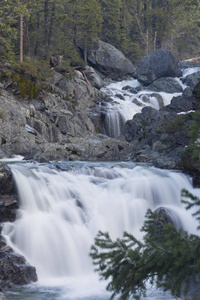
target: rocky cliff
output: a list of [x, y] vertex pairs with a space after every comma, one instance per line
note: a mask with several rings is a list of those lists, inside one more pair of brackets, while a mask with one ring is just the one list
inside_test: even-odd
[[0, 152], [1, 156], [10, 156], [14, 154], [19, 154], [28, 159], [46, 160], [67, 159], [73, 160], [110, 159], [118, 159], [125, 158], [125, 150], [127, 151], [128, 143], [111, 139], [105, 134], [102, 117], [97, 108], [99, 104], [107, 101], [105, 95], [100, 90], [93, 86], [92, 81], [80, 72], [76, 71], [72, 79], [67, 79], [66, 75], [56, 72], [53, 75], [47, 82], [47, 88], [41, 91], [39, 95], [36, 99], [29, 100], [18, 96], [19, 93], [17, 87], [11, 82], [2, 82], [0, 90]]
[[[106, 104], [111, 99], [100, 90], [106, 80], [95, 72], [90, 66], [80, 71], [75, 71], [71, 78], [64, 72], [53, 71], [53, 75], [46, 80], [46, 88], [41, 90], [37, 97], [30, 99], [19, 96], [19, 89], [15, 82], [9, 78], [0, 78], [0, 157], [9, 157], [18, 153], [26, 158], [40, 161], [57, 160], [122, 160], [130, 158], [138, 162], [150, 162], [159, 167], [166, 168], [179, 168], [180, 152], [189, 142], [188, 130], [192, 121], [192, 113], [199, 108], [199, 96], [195, 98], [192, 92], [198, 80], [198, 73], [186, 76], [182, 81], [188, 85], [181, 96], [174, 97], [169, 105], [163, 107], [162, 98], [160, 98], [160, 111], [150, 107], [144, 107], [140, 113], [134, 115], [132, 119], [127, 121], [123, 129], [124, 136], [117, 139], [112, 139], [105, 134], [103, 120]], [[0, 285], [3, 287], [12, 283], [17, 284], [22, 284], [37, 280], [36, 270], [27, 263], [23, 257], [14, 254], [11, 248], [7, 247], [5, 241], [0, 238], [0, 266], [1, 270]], [[11, 172], [6, 166], [0, 163], [0, 222], [11, 221], [15, 219], [18, 202]], [[141, 90], [151, 89], [155, 97], [159, 91], [182, 92], [182, 86], [167, 77], [163, 78], [162, 76], [170, 76], [169, 69], [174, 73], [173, 68], [177, 70], [176, 74], [180, 74], [170, 54], [166, 51], [166, 55], [172, 63], [172, 68], [165, 60], [166, 72], [162, 69], [160, 73], [148, 65], [148, 78]], [[146, 67], [140, 65], [135, 74], [139, 78], [144, 81]], [[151, 64], [155, 67], [154, 60], [148, 57], [140, 64]]]

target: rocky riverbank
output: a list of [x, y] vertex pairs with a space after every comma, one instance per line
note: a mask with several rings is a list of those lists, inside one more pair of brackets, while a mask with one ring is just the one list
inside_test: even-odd
[[[0, 235], [0, 291], [6, 288], [10, 288], [16, 284], [20, 285], [27, 284], [33, 281], [37, 281], [36, 269], [28, 263], [24, 257], [18, 254], [14, 253], [13, 249], [7, 245], [5, 240]], [[10, 168], [4, 164], [0, 162], [0, 222], [12, 222], [15, 220], [18, 208], [19, 208], [18, 201], [17, 193]], [[3, 296], [0, 295], [0, 299], [3, 299]]]
[[105, 94], [99, 90], [103, 85], [103, 80], [91, 67], [87, 67], [81, 72], [76, 70], [70, 80], [66, 73], [54, 71], [52, 76], [46, 80], [46, 88], [41, 91], [37, 98], [31, 99], [19, 97], [19, 87], [10, 78], [1, 80], [0, 91], [0, 153], [1, 157], [9, 157], [15, 154], [23, 155], [25, 159], [46, 160], [88, 160], [101, 159], [118, 160], [126, 158], [130, 148], [129, 144], [124, 140], [114, 140], [105, 135], [102, 109], [99, 109], [99, 103], [103, 103], [108, 101]]
[[[80, 70], [75, 70], [71, 78], [62, 70], [58, 71], [53, 70], [53, 75], [46, 80], [46, 89], [41, 90], [38, 96], [31, 99], [19, 96], [19, 88], [13, 79], [1, 77], [0, 84], [0, 154], [1, 158], [19, 154], [30, 160], [35, 160], [43, 162], [51, 160], [132, 160], [138, 162], [149, 162], [158, 167], [169, 169], [182, 169], [181, 163], [181, 153], [190, 141], [188, 130], [193, 121], [192, 114], [199, 109], [199, 95], [193, 93], [194, 89], [200, 76], [200, 71], [184, 77], [181, 82], [173, 82], [172, 77], [180, 76], [183, 69], [190, 67], [200, 67], [199, 62], [178, 62], [169, 51], [160, 50], [149, 56], [143, 58], [136, 69], [126, 60], [128, 68], [127, 74], [122, 63], [124, 56], [115, 50], [113, 56], [113, 48], [104, 43], [100, 43], [95, 57], [91, 56], [92, 51], [88, 53], [92, 64], [97, 67], [96, 71], [91, 67], [86, 67]], [[130, 92], [144, 91], [151, 90], [158, 99], [160, 104], [160, 110], [149, 107], [145, 107], [130, 120], [125, 123], [122, 136], [116, 139], [107, 137], [104, 126], [104, 119], [106, 111], [106, 104], [111, 100], [101, 89], [118, 73], [121, 79], [131, 75], [144, 84], [135, 90], [130, 87], [125, 88]], [[0, 284], [2, 288], [14, 284], [23, 284], [38, 280], [36, 270], [26, 262], [24, 258], [15, 254], [11, 248], [7, 246], [5, 240], [0, 239]], [[8, 167], [0, 163], [0, 222], [12, 222], [15, 218], [18, 207], [18, 201], [11, 173]], [[163, 106], [162, 98], [157, 93], [161, 91], [182, 93], [182, 96], [174, 97], [169, 105]], [[3, 63], [2, 67], [8, 69], [13, 68], [9, 65]], [[113, 59], [119, 61], [114, 69]], [[183, 90], [182, 84], [186, 84], [187, 88]], [[103, 58], [105, 47], [107, 56]], [[110, 53], [110, 65], [108, 58]]]
[[[184, 91], [180, 82], [176, 82], [171, 78], [180, 76], [184, 67], [199, 66], [199, 62], [184, 62], [178, 65], [178, 61], [169, 51], [159, 50], [143, 58], [136, 68], [126, 58], [127, 73], [122, 62], [125, 58], [119, 50], [113, 51], [112, 46], [105, 43], [99, 43], [95, 58], [91, 49], [88, 53], [88, 59], [97, 68], [96, 72], [91, 66], [75, 70], [71, 79], [62, 68], [58, 71], [53, 70], [51, 78], [46, 79], [46, 88], [41, 90], [38, 96], [31, 99], [19, 96], [19, 87], [13, 79], [2, 77], [0, 85], [0, 156], [4, 157], [19, 154], [26, 158], [40, 161], [57, 160], [122, 160], [131, 159], [141, 162], [151, 162], [161, 168], [179, 168], [180, 152], [189, 142], [188, 129], [192, 121], [192, 112], [199, 108], [199, 99], [193, 96], [192, 92], [200, 76], [199, 72], [184, 77], [181, 82], [188, 86]], [[104, 126], [104, 120], [106, 112], [106, 104], [111, 100], [100, 88], [113, 81], [106, 76], [114, 76], [118, 72], [120, 79], [132, 75], [144, 84], [136, 89], [144, 92], [144, 98], [146, 90], [151, 90], [154, 96], [158, 98], [158, 92], [163, 91], [173, 93], [182, 93], [182, 96], [174, 97], [169, 105], [163, 107], [162, 98], [159, 98], [160, 111], [146, 106], [140, 113], [135, 115], [132, 120], [127, 121], [123, 129], [123, 135], [117, 139], [110, 138], [106, 134]], [[126, 91], [133, 92], [128, 86]], [[4, 69], [11, 67], [4, 64]], [[114, 59], [117, 63], [113, 63]]]

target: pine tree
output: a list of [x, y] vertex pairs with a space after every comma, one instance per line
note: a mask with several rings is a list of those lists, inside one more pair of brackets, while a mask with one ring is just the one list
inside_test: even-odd
[[[8, 1], [2, 1], [4, 0], [0, 1], [0, 54], [1, 60], [5, 61], [7, 60], [12, 62], [15, 56], [15, 51], [14, 46], [17, 40], [17, 21], [14, 17], [14, 15], [13, 10], [11, 5]], [[13, 3], [12, 3], [13, 6], [15, 4]]]
[[[165, 291], [169, 291], [176, 297], [180, 297], [184, 295], [188, 299], [194, 299], [190, 289], [191, 285], [199, 287], [200, 281], [200, 236], [189, 234], [182, 229], [178, 229], [166, 221], [162, 214], [148, 210], [146, 215], [146, 219], [142, 228], [142, 232], [144, 232], [144, 238], [142, 243], [132, 235], [125, 232], [123, 237], [113, 241], [110, 237], [108, 233], [99, 232], [95, 240], [95, 244], [92, 246], [90, 254], [97, 271], [102, 279], [107, 279], [109, 282], [107, 289], [112, 292], [111, 300], [117, 295], [123, 300], [131, 298], [138, 299], [146, 295], [146, 282], [148, 281]], [[194, 197], [189, 193], [183, 190], [184, 203], [186, 203], [188, 209], [195, 206], [200, 207], [200, 198]], [[200, 222], [200, 209], [194, 214]]]
[[110, 43], [114, 46], [118, 48], [119, 48], [120, 42], [120, 27], [121, 17], [122, 1], [120, 0], [101, 0], [101, 6], [103, 21], [102, 30], [102, 34], [101, 38], [106, 42]]

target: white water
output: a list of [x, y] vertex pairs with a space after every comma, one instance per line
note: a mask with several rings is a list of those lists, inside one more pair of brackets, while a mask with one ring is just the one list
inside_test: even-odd
[[[102, 91], [106, 93], [114, 101], [109, 103], [108, 103], [106, 108], [107, 112], [105, 116], [104, 126], [107, 135], [114, 138], [117, 138], [121, 136], [123, 126], [127, 120], [131, 120], [136, 113], [140, 113], [143, 107], [148, 106], [152, 107], [158, 110], [162, 107], [170, 104], [173, 97], [179, 96], [183, 93], [175, 93], [157, 92], [149, 90], [142, 90], [138, 92], [136, 90], [134, 94], [127, 90], [122, 89], [127, 86], [134, 88], [141, 86], [141, 85], [137, 80], [133, 79], [134, 80], [125, 80], [120, 82], [116, 82], [112, 83], [105, 88], [102, 88]], [[182, 78], [193, 73], [198, 72], [200, 68], [189, 68], [183, 70]], [[178, 82], [182, 87], [183, 91], [187, 86], [183, 84], [180, 78], [173, 78], [173, 80]], [[155, 94], [160, 95], [160, 102], [155, 95]]]
[[[181, 93], [154, 92], [150, 90], [146, 90], [140, 91], [134, 94], [127, 90], [123, 90], [123, 87], [128, 86], [134, 88], [141, 85], [137, 80], [123, 80], [125, 81], [113, 83], [106, 87], [102, 89], [114, 102], [108, 103], [106, 108], [107, 112], [105, 118], [104, 125], [107, 135], [116, 138], [121, 135], [121, 130], [126, 121], [131, 119], [136, 113], [140, 113], [143, 107], [150, 106], [158, 110], [163, 106], [170, 104], [171, 100], [173, 97], [181, 95]], [[152, 94], [159, 94], [161, 101], [157, 101], [159, 100]], [[177, 82], [181, 83], [180, 79], [176, 78]], [[183, 88], [186, 87], [182, 84]]]
[[[180, 194], [181, 189], [185, 188], [198, 194], [198, 190], [194, 191], [189, 178], [180, 173], [152, 168], [145, 166], [138, 166], [130, 162], [124, 163], [67, 163], [60, 164], [66, 171], [59, 171], [51, 166], [39, 166], [35, 164], [11, 165], [20, 198], [20, 208], [17, 220], [13, 223], [4, 223], [3, 234], [7, 241], [16, 252], [23, 254], [30, 263], [36, 267], [39, 280], [37, 284], [29, 288], [29, 298], [25, 297], [26, 287], [22, 294], [16, 291], [16, 295], [12, 294], [9, 299], [74, 299], [108, 299], [109, 295], [105, 290], [106, 282], [98, 282], [98, 275], [94, 274], [91, 260], [88, 254], [98, 230], [108, 231], [112, 238], [121, 237], [124, 231], [130, 232], [138, 238], [142, 238], [140, 230], [147, 208], [155, 209], [161, 206], [169, 207], [179, 219], [186, 230], [195, 233], [197, 225], [194, 219], [181, 205]], [[148, 299], [172, 299], [169, 294], [165, 295], [158, 291], [150, 289]], [[35, 297], [30, 297], [31, 292]]]

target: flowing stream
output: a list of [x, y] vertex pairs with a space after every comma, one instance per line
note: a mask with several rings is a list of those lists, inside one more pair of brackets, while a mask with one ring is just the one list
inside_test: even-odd
[[[122, 237], [124, 230], [133, 234], [139, 239], [143, 239], [140, 229], [143, 224], [147, 208], [154, 210], [160, 207], [166, 207], [171, 213], [177, 224], [192, 233], [196, 233], [197, 224], [191, 213], [185, 210], [181, 203], [181, 190], [185, 188], [200, 197], [200, 191], [192, 187], [190, 178], [180, 173], [174, 171], [160, 170], [146, 165], [137, 165], [132, 162], [108, 163], [74, 162], [58, 162], [47, 165], [34, 163], [9, 163], [15, 179], [20, 201], [20, 207], [15, 223], [5, 223], [2, 232], [8, 243], [16, 252], [24, 255], [29, 263], [37, 268], [38, 282], [24, 287], [19, 287], [7, 293], [7, 300], [108, 300], [110, 295], [105, 289], [107, 282], [99, 281], [98, 274], [94, 273], [92, 262], [89, 253], [95, 237], [99, 230], [109, 232], [112, 238]], [[117, 138], [121, 135], [121, 128], [127, 119], [131, 119], [135, 113], [140, 112], [143, 107], [149, 105], [157, 109], [170, 103], [172, 97], [182, 93], [173, 94], [161, 92], [159, 96], [151, 91], [136, 91], [139, 83], [135, 80], [113, 83], [103, 90], [114, 100], [106, 106], [105, 127], [107, 135]], [[169, 293], [164, 293], [149, 286], [147, 300], [173, 300]], [[186, 70], [184, 76], [200, 70]], [[180, 78], [173, 79], [180, 83]]]
[[180, 96], [187, 85], [182, 83], [182, 79], [188, 75], [198, 72], [200, 68], [196, 67], [192, 68], [184, 69], [183, 73], [181, 78], [171, 78], [171, 81], [178, 85], [180, 89], [180, 92], [172, 93], [174, 92], [158, 92], [150, 89], [143, 89], [140, 83], [136, 80], [125, 80], [118, 82], [114, 82], [105, 87], [101, 90], [106, 93], [109, 97], [111, 101], [106, 104], [106, 111], [104, 121], [104, 126], [106, 134], [111, 137], [116, 138], [120, 137], [122, 133], [122, 128], [126, 121], [132, 119], [135, 114], [141, 112], [142, 108], [146, 106], [150, 106], [158, 110], [162, 107], [168, 105], [171, 101], [173, 97]]
[[[189, 232], [195, 233], [197, 224], [191, 213], [185, 210], [181, 203], [181, 189], [185, 188], [199, 196], [199, 190], [192, 187], [190, 178], [178, 172], [157, 169], [149, 166], [135, 164], [131, 162], [100, 163], [84, 162], [58, 162], [46, 165], [33, 163], [24, 163], [10, 164], [15, 179], [20, 201], [20, 207], [16, 221], [12, 223], [4, 223], [3, 234], [10, 246], [17, 252], [25, 256], [29, 263], [36, 267], [39, 281], [26, 287], [21, 287], [7, 293], [7, 299], [33, 300], [105, 300], [109, 299], [109, 293], [105, 291], [106, 282], [99, 281], [98, 274], [94, 273], [91, 259], [89, 255], [90, 248], [96, 235], [99, 230], [109, 232], [112, 238], [121, 237], [124, 231], [128, 231], [140, 239], [143, 238], [140, 231], [147, 208], [155, 209], [159, 207], [165, 207], [169, 209], [176, 220]], [[173, 299], [170, 295], [149, 287], [147, 299], [152, 300]]]

